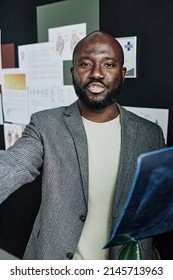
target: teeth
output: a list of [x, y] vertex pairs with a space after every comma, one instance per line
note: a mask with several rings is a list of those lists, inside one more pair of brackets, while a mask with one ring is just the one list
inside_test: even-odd
[[91, 85], [87, 88], [93, 93], [99, 93], [103, 92], [105, 88], [103, 86], [97, 85]]

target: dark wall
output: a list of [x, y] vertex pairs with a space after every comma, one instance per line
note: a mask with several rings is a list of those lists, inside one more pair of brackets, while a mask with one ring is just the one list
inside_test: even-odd
[[172, 34], [173, 18], [173, 1], [169, 0], [146, 0], [142, 1], [134, 0], [129, 1], [112, 0], [101, 1], [100, 19], [101, 18], [100, 27], [105, 31], [110, 32], [116, 37], [129, 36], [138, 35], [138, 79], [126, 79], [123, 92], [119, 100], [121, 104], [129, 106], [135, 106], [155, 108], [165, 108], [170, 109], [170, 117], [169, 126], [168, 145], [173, 146], [173, 128], [172, 124], [173, 120], [173, 90], [172, 66], [173, 56], [173, 38]]
[[[173, 89], [172, 67], [173, 55], [173, 38], [172, 34], [173, 18], [173, 0], [145, 0], [141, 1], [137, 0], [100, 0], [100, 29], [110, 33], [115, 37], [130, 36], [138, 36], [138, 77], [135, 79], [126, 79], [122, 93], [118, 100], [120, 104], [128, 106], [134, 106], [154, 108], [164, 108], [169, 109], [168, 147], [173, 145]], [[17, 65], [17, 46], [24, 44], [37, 43], [36, 6], [57, 2], [59, 1], [33, 0], [0, 0], [0, 26], [3, 44], [10, 43], [14, 43], [16, 50], [16, 67]], [[14, 253], [21, 256], [28, 238], [28, 233], [31, 229], [39, 204], [40, 194], [40, 178], [36, 183], [32, 184], [30, 188], [27, 185], [26, 191], [18, 191], [1, 206], [1, 213], [7, 213], [6, 220], [11, 219], [11, 212], [3, 209], [11, 209], [15, 208], [16, 202], [20, 203], [24, 198], [23, 209], [27, 218], [24, 223], [24, 219], [20, 217], [17, 229], [12, 230], [21, 238], [16, 237], [16, 243], [21, 245], [20, 253], [14, 241], [12, 244]], [[172, 233], [158, 238], [159, 244], [163, 258], [168, 259], [173, 258], [172, 249], [169, 245], [173, 236]], [[2, 128], [0, 131], [0, 148], [4, 147], [2, 132]], [[7, 243], [11, 242], [11, 234], [6, 243], [3, 241], [1, 246], [8, 249]], [[23, 228], [29, 223], [27, 234], [23, 235]], [[3, 228], [9, 229], [4, 221]], [[18, 212], [15, 217], [16, 218], [20, 216]], [[0, 240], [2, 240], [2, 234], [0, 234]]]

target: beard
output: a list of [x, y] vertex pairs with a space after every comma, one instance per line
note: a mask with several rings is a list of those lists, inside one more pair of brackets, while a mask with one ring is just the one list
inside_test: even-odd
[[[122, 77], [118, 84], [118, 85], [108, 92], [104, 99], [98, 100], [100, 99], [96, 100], [91, 98], [87, 95], [86, 90], [87, 86], [92, 82], [94, 82], [94, 81], [89, 82], [88, 84], [83, 86], [73, 77], [73, 84], [76, 94], [81, 102], [85, 104], [88, 108], [93, 109], [103, 109], [109, 106], [113, 103], [114, 103], [116, 99], [120, 93], [123, 85], [123, 79]], [[95, 82], [99, 82], [101, 81], [96, 80]], [[109, 89], [108, 86], [107, 89]]]

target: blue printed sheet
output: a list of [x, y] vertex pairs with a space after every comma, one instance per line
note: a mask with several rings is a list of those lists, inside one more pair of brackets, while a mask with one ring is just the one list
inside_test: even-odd
[[110, 238], [104, 247], [105, 248], [123, 244], [131, 241], [145, 238], [168, 232], [173, 230], [173, 147], [170, 147], [140, 155], [137, 162], [137, 168], [129, 195], [124, 208]]

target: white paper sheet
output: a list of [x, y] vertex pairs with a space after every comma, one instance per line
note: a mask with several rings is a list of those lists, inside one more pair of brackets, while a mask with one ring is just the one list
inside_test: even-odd
[[82, 24], [77, 24], [59, 27], [53, 28], [48, 29], [48, 34], [49, 42], [55, 42], [53, 52], [53, 54], [56, 54], [56, 56], [64, 60], [71, 60], [72, 58], [72, 53], [74, 48], [79, 41], [86, 36], [86, 23], [80, 23]]
[[128, 78], [135, 78], [137, 75], [136, 63], [137, 55], [137, 36], [133, 36], [131, 37], [127, 37], [115, 38], [118, 40], [122, 47], [124, 52], [124, 65], [127, 69], [126, 76]]
[[73, 86], [62, 86], [64, 87], [59, 87], [58, 91], [57, 100], [57, 107], [63, 106], [67, 106], [71, 104], [72, 103], [77, 100], [77, 97]]
[[4, 124], [3, 123], [3, 119], [2, 106], [2, 97], [0, 92], [0, 125]]
[[23, 129], [22, 125], [13, 124], [5, 123], [4, 124], [4, 130], [5, 144], [5, 148], [7, 149], [14, 144], [19, 137], [21, 137]]
[[52, 51], [52, 47], [53, 43], [46, 42], [46, 43], [33, 44], [20, 46], [18, 48], [19, 60], [19, 64], [20, 68], [25, 69], [27, 78], [27, 88], [29, 99], [29, 113], [30, 115], [35, 112], [46, 109], [49, 109], [57, 106], [57, 95], [59, 90], [59, 86], [63, 86], [63, 67], [62, 60], [57, 58], [57, 56], [53, 56]]
[[29, 114], [31, 117], [31, 114], [42, 110], [56, 107], [65, 106], [69, 105], [77, 99], [73, 86], [63, 86], [63, 60], [57, 57], [53, 47], [54, 42], [45, 42], [47, 43], [32, 44], [20, 46], [18, 47], [19, 65], [20, 69], [24, 69], [26, 73], [27, 87], [27, 91], [29, 99]]
[[[77, 24], [51, 28], [48, 30], [48, 34], [49, 42], [55, 43], [52, 46], [52, 56], [55, 57], [55, 56], [62, 60], [72, 60], [72, 55], [74, 48], [78, 42], [86, 36], [86, 23], [79, 23], [81, 24]], [[57, 92], [57, 101], [56, 105], [57, 107], [61, 106], [65, 106], [69, 105], [77, 99], [73, 86], [67, 86], [63, 85], [65, 86], [59, 86], [59, 88]]]
[[28, 102], [28, 96], [26, 88], [26, 76], [25, 72], [18, 69], [13, 68], [11, 69], [3, 69], [2, 72], [2, 98], [4, 114], [4, 118], [5, 122], [12, 122], [24, 124], [28, 123], [29, 119]]

